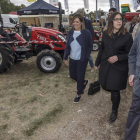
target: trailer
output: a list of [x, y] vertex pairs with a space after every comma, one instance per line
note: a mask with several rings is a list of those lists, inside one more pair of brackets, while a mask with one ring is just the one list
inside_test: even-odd
[[126, 12], [124, 16], [127, 20], [127, 22], [131, 21], [132, 17], [135, 15], [139, 16], [140, 14], [140, 12]]

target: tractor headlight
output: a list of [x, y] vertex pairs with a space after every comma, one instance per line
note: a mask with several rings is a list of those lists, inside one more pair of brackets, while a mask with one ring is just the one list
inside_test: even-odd
[[66, 38], [61, 34], [57, 34], [57, 35], [62, 41], [66, 41]]

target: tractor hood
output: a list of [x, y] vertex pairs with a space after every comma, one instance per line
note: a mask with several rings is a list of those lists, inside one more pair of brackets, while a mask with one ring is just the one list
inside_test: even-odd
[[62, 34], [62, 33], [56, 30], [46, 28], [40, 27], [32, 27], [31, 31], [32, 30], [33, 31], [40, 32], [44, 32], [48, 34], [56, 34], [54, 35], [58, 34]]
[[31, 36], [30, 40], [35, 41], [39, 41], [41, 43], [42, 41], [46, 42], [44, 41], [59, 42], [66, 42], [66, 38], [65, 37], [61, 32], [51, 29], [39, 27], [32, 27], [31, 30]]

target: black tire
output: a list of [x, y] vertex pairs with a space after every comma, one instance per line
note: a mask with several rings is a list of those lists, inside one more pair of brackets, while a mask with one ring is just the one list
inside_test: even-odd
[[94, 42], [93, 45], [93, 51], [98, 51], [99, 49], [100, 44], [98, 42]]
[[6, 71], [10, 69], [10, 68], [14, 63], [14, 56], [12, 51], [6, 46], [2, 44], [0, 46], [0, 73], [6, 72]]
[[62, 60], [60, 55], [56, 52], [52, 50], [44, 50], [40, 52], [37, 56], [36, 63], [37, 63], [37, 67], [43, 72], [47, 73], [51, 73], [55, 72], [59, 70], [62, 64]]

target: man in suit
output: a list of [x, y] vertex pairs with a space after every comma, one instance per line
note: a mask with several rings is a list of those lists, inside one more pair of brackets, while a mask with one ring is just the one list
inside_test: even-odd
[[[77, 12], [77, 14], [81, 14], [84, 18], [85, 26], [85, 28], [89, 30], [91, 34], [93, 43], [94, 43], [94, 30], [92, 24], [92, 23], [88, 18], [87, 20], [84, 16], [84, 11], [82, 9], [78, 9]], [[89, 63], [91, 68], [91, 72], [95, 71], [94, 70], [94, 65], [93, 60], [91, 54], [89, 58]]]
[[133, 86], [133, 91], [132, 106], [130, 108], [127, 121], [125, 133], [125, 140], [136, 140], [136, 136], [139, 125], [140, 117], [140, 38], [140, 31], [139, 29], [135, 38], [131, 49], [129, 55], [129, 75], [130, 73], [129, 82], [130, 86]]

